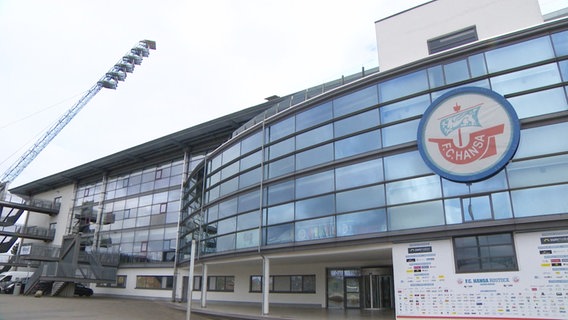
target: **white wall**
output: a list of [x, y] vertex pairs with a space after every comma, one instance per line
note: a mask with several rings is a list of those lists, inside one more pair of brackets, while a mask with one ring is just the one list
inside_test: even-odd
[[94, 291], [94, 295], [112, 295], [125, 296], [149, 298], [155, 298], [167, 300], [171, 299], [172, 295], [172, 291], [168, 289], [137, 289], [136, 286], [137, 276], [173, 276], [173, 270], [172, 266], [167, 268], [120, 268], [117, 273], [117, 275], [126, 275], [126, 288], [119, 288], [97, 287], [91, 283], [91, 287]]
[[379, 68], [383, 71], [397, 67], [428, 56], [427, 40], [475, 25], [477, 29], [479, 40], [486, 39], [541, 23], [543, 20], [537, 0], [436, 0], [410, 10], [375, 22], [379, 60]]

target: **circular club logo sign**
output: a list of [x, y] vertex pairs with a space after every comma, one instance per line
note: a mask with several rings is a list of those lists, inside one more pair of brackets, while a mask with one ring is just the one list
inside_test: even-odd
[[420, 154], [426, 163], [434, 172], [447, 179], [459, 182], [474, 182], [490, 177], [502, 169], [515, 153], [519, 142], [520, 134], [519, 120], [512, 106], [505, 98], [493, 91], [487, 89], [475, 87], [465, 87], [449, 91], [437, 99], [428, 107], [419, 124], [417, 141]]

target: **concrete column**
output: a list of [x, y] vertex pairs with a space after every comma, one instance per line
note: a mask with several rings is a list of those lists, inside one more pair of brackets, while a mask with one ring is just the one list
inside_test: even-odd
[[270, 262], [268, 257], [263, 257], [263, 278], [262, 287], [263, 285], [262, 294], [262, 305], [263, 309], [262, 312], [265, 316], [269, 314], [269, 301], [270, 279]]
[[208, 268], [207, 264], [203, 264], [202, 267], [202, 273], [201, 292], [201, 306], [202, 308], [206, 308], [207, 298], [207, 291], [208, 287], [207, 286]]

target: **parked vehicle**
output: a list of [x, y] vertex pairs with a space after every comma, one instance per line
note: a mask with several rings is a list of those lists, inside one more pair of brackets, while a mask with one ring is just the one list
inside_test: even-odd
[[6, 294], [13, 294], [14, 292], [14, 290], [17, 284], [20, 284], [21, 286], [20, 292], [23, 292], [25, 288], [25, 283], [23, 283], [19, 281], [15, 281], [13, 282], [9, 282], [5, 285], [3, 287], [1, 291]]
[[93, 290], [80, 283], [76, 283], [75, 285], [75, 289], [74, 293], [75, 295], [84, 296], [89, 296], [93, 295]]

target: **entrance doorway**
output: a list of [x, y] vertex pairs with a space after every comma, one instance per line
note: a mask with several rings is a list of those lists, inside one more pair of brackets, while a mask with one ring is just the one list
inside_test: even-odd
[[392, 268], [370, 268], [360, 269], [351, 268], [347, 269], [327, 269], [327, 308], [344, 309], [358, 308], [371, 309], [377, 309], [394, 308], [394, 289], [392, 272]]
[[377, 309], [394, 308], [394, 301], [393, 278], [391, 270], [377, 269], [364, 269], [362, 272], [362, 280], [363, 284], [362, 289], [362, 307], [366, 309]]

